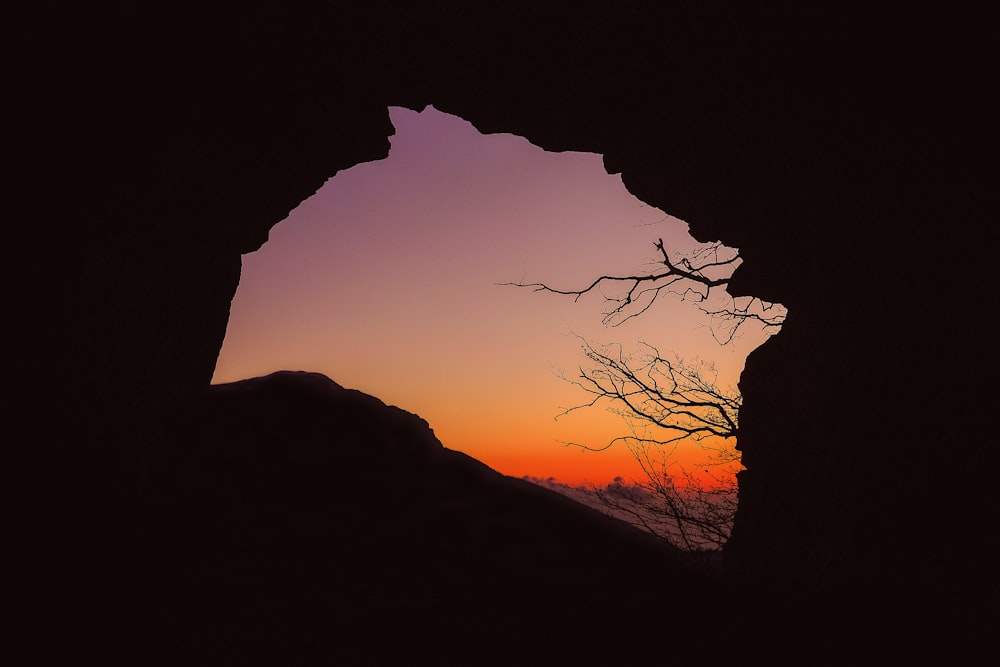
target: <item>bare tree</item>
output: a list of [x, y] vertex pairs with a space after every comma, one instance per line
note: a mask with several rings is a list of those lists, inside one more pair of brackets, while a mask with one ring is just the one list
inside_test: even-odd
[[[610, 513], [636, 524], [690, 553], [719, 550], [729, 538], [737, 504], [735, 473], [739, 468], [739, 455], [735, 448], [741, 396], [734, 387], [719, 388], [715, 365], [702, 361], [687, 363], [678, 357], [666, 358], [652, 345], [641, 343], [641, 351], [626, 358], [619, 345], [598, 347], [584, 339], [582, 350], [593, 366], [580, 366], [577, 379], [564, 378], [593, 396], [590, 401], [564, 410], [564, 414], [605, 401], [611, 403], [610, 410], [624, 417], [631, 434], [618, 437], [598, 447], [577, 443], [567, 443], [590, 449], [605, 449], [617, 443], [625, 443], [641, 466], [645, 479], [628, 483], [620, 477], [605, 487], [590, 487], [590, 491]], [[676, 461], [676, 455], [680, 447], [697, 446], [705, 457], [697, 463], [698, 474]]]
[[[627, 356], [619, 345], [596, 345], [581, 338], [589, 366], [580, 366], [577, 378], [565, 378], [593, 397], [587, 402], [565, 410], [562, 414], [605, 402], [628, 423], [632, 434], [618, 437], [598, 447], [577, 443], [567, 443], [591, 449], [604, 449], [624, 442], [641, 466], [646, 479], [628, 484], [621, 478], [603, 488], [591, 488], [592, 493], [610, 511], [691, 552], [715, 552], [728, 541], [737, 505], [736, 472], [740, 466], [736, 443], [741, 395], [734, 387], [719, 388], [715, 365], [701, 361], [686, 363], [675, 355], [668, 358], [652, 345], [642, 342], [637, 352]], [[714, 242], [686, 254], [669, 252], [661, 237], [653, 244], [657, 252], [654, 271], [627, 275], [602, 275], [580, 289], [557, 289], [543, 283], [506, 283], [521, 287], [579, 298], [594, 291], [602, 294], [607, 305], [602, 322], [613, 327], [648, 311], [665, 294], [696, 303], [708, 319], [714, 339], [722, 345], [732, 342], [742, 327], [752, 321], [773, 334], [784, 322], [785, 308], [753, 297], [732, 297], [725, 289], [741, 260], [736, 251]], [[680, 445], [700, 447], [707, 455], [697, 476], [677, 462], [675, 456]]]

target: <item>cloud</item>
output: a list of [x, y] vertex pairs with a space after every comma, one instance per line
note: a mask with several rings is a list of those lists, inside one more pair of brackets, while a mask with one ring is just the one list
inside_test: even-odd
[[614, 481], [599, 489], [591, 485], [568, 485], [551, 476], [547, 478], [542, 478], [525, 475], [524, 480], [562, 494], [576, 501], [589, 506], [605, 514], [643, 527], [635, 522], [634, 518], [612, 508], [598, 497], [598, 491], [609, 492], [615, 495], [620, 495], [632, 499], [650, 499], [651, 495], [639, 486], [626, 483], [622, 477], [616, 477]]
[[[591, 485], [572, 486], [561, 482], [555, 477], [543, 478], [524, 476], [525, 480], [565, 495], [606, 515], [644, 530], [681, 548], [716, 549], [720, 546], [719, 534], [711, 530], [705, 530], [684, 520], [686, 537], [678, 532], [677, 520], [671, 510], [667, 509], [655, 492], [640, 484], [630, 483], [620, 476], [602, 487]], [[700, 518], [724, 528], [727, 520], [727, 509], [736, 499], [722, 496], [713, 497], [695, 489], [677, 489], [675, 499], [679, 503], [681, 512], [693, 518]]]

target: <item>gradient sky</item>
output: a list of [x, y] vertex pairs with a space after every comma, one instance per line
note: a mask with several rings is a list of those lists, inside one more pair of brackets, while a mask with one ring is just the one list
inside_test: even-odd
[[643, 477], [625, 446], [594, 453], [562, 444], [567, 440], [599, 445], [626, 431], [622, 419], [599, 406], [556, 419], [562, 408], [582, 403], [588, 396], [558, 376], [559, 367], [571, 375], [583, 360], [576, 333], [598, 342], [620, 342], [629, 350], [641, 339], [682, 356], [716, 361], [722, 384], [736, 384], [747, 354], [768, 336], [751, 330], [728, 347], [714, 341], [699, 310], [689, 303], [664, 299], [642, 316], [614, 329], [602, 325], [603, 302], [598, 294], [574, 303], [571, 298], [497, 284], [507, 282], [543, 282], [559, 288], [580, 288], [599, 274], [652, 269], [657, 237], [678, 248], [694, 247], [687, 224], [637, 200], [625, 189], [619, 176], [606, 174], [601, 155], [575, 152], [549, 153], [512, 134], [481, 135], [469, 122], [429, 107], [422, 112], [390, 107], [394, 132], [389, 157], [340, 172], [272, 229], [269, 240], [259, 251], [244, 255], [242, 275], [213, 382], [228, 382], [284, 369], [322, 372], [344, 387], [357, 389], [425, 418], [445, 446], [468, 454], [507, 475], [555, 478], [567, 484], [606, 484], [618, 475], [628, 480]]

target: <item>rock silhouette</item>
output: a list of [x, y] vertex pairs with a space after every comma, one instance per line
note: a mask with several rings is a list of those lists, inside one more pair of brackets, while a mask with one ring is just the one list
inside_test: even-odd
[[[150, 536], [163, 612], [142, 637], [152, 645], [163, 646], [173, 663], [236, 663], [383, 664], [431, 658], [439, 664], [505, 664], [528, 661], [613, 659], [621, 650], [620, 637], [636, 632], [653, 632], [668, 619], [685, 652], [706, 631], [701, 618], [720, 601], [724, 587], [718, 579], [698, 571], [682, 555], [642, 532], [548, 490], [500, 474], [463, 454], [443, 447], [423, 419], [313, 373], [285, 372], [211, 388], [180, 411], [167, 430], [174, 446], [161, 448], [151, 468], [158, 472], [151, 484], [159, 533]], [[665, 615], [638, 615], [679, 594], [687, 603]], [[579, 629], [594, 625], [594, 633], [582, 641]]]
[[[349, 578], [306, 548], [310, 538], [334, 544], [319, 522], [332, 496], [305, 501], [320, 485], [294, 457], [333, 457], [329, 450], [254, 436], [255, 458], [221, 448], [199, 456], [198, 428], [245, 431], [255, 418], [221, 395], [207, 400], [217, 417], [197, 412], [222, 341], [243, 255], [260, 247], [271, 227], [339, 170], [387, 155], [388, 106], [434, 107], [470, 120], [481, 131], [515, 132], [545, 149], [596, 151], [636, 197], [689, 223], [694, 236], [739, 248], [743, 261], [729, 289], [784, 304], [790, 312], [780, 334], [750, 355], [742, 380], [740, 509], [724, 559], [737, 593], [718, 608], [713, 646], [792, 665], [853, 656], [959, 658], [988, 646], [997, 623], [997, 449], [988, 405], [996, 357], [987, 317], [994, 300], [996, 109], [989, 16], [929, 7], [824, 10], [810, 3], [619, 3], [613, 7], [565, 2], [483, 4], [248, 2], [231, 8], [130, 5], [21, 8], [15, 15], [9, 90], [15, 203], [27, 210], [10, 217], [12, 436], [18, 623], [14, 630], [37, 654], [112, 655], [134, 665], [205, 646], [212, 665], [286, 653], [284, 663], [338, 663], [326, 621], [341, 614], [323, 600], [281, 597], [313, 577], [330, 578], [317, 590], [334, 590]], [[341, 483], [356, 495], [408, 456], [416, 456], [438, 490], [449, 465], [485, 507], [490, 475], [433, 448], [424, 437]], [[376, 577], [352, 583], [349, 598], [385, 610], [389, 586]], [[416, 561], [457, 591], [464, 575], [442, 567], [431, 545]], [[504, 645], [489, 628], [445, 605], [468, 633]], [[337, 515], [374, 547], [378, 520]], [[517, 559], [474, 542], [471, 558], [508, 566]], [[417, 524], [447, 537], [467, 524], [424, 516]], [[673, 615], [646, 635], [674, 651]], [[581, 653], [602, 627], [582, 623], [571, 635]], [[673, 610], [701, 604], [701, 594], [659, 596]], [[386, 626], [347, 614], [345, 635]], [[546, 514], [522, 485], [522, 499], [495, 503]], [[379, 517], [376, 492], [355, 506]], [[393, 554], [386, 550], [370, 573], [390, 571]], [[443, 618], [419, 606], [403, 618]], [[619, 643], [633, 648], [642, 642], [624, 630]], [[286, 531], [302, 549], [278, 548]], [[432, 493], [410, 474], [411, 493]], [[366, 662], [347, 647], [342, 662]], [[530, 593], [523, 608], [543, 615]], [[509, 596], [514, 576], [495, 586]], [[385, 431], [379, 451], [393, 451]]]

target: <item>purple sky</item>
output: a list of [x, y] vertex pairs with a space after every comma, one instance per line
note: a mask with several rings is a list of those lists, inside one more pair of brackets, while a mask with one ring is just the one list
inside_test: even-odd
[[731, 346], [719, 346], [705, 327], [707, 321], [692, 304], [670, 299], [620, 328], [603, 327], [600, 296], [579, 300], [496, 284], [511, 281], [544, 282], [557, 287], [579, 287], [600, 274], [651, 269], [657, 237], [680, 249], [696, 246], [685, 223], [639, 201], [625, 190], [619, 176], [606, 174], [600, 154], [571, 152], [548, 153], [511, 134], [482, 135], [468, 122], [428, 107], [423, 112], [390, 108], [395, 132], [389, 157], [340, 172], [272, 229], [269, 241], [259, 251], [244, 256], [242, 276], [213, 382], [227, 382], [282, 369], [320, 371], [341, 385], [368, 393], [425, 418], [446, 447], [463, 451], [506, 474], [557, 478], [568, 483], [607, 483], [616, 476], [635, 477], [638, 469], [623, 446], [597, 454], [562, 445], [569, 440], [598, 444], [624, 432], [622, 419], [599, 407], [554, 420], [562, 408], [583, 402], [584, 394], [558, 377], [556, 366], [571, 373], [583, 359], [572, 331], [599, 342], [621, 342], [629, 350], [641, 339], [687, 358], [701, 357], [719, 364], [721, 384], [735, 384], [747, 353], [766, 339], [765, 333], [749, 332]]

